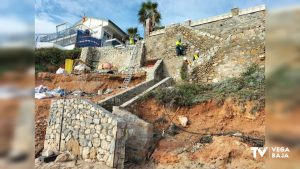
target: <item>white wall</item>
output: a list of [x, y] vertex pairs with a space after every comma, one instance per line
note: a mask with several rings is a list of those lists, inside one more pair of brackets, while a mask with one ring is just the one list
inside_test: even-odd
[[75, 48], [75, 44], [69, 45], [64, 47], [51, 42], [39, 42], [36, 44], [36, 48], [57, 48], [63, 50], [71, 50]]

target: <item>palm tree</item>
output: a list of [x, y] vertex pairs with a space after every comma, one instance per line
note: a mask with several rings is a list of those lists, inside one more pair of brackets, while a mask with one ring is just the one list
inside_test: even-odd
[[151, 2], [150, 0], [146, 2], [143, 2], [140, 9], [138, 13], [139, 18], [139, 22], [143, 24], [144, 28], [146, 24], [146, 20], [149, 18], [152, 24], [150, 30], [152, 30], [155, 26], [156, 24], [160, 24], [161, 16], [157, 9], [158, 5], [159, 4], [155, 2]]
[[128, 37], [135, 38], [133, 37], [137, 36], [138, 28], [136, 27], [131, 27], [127, 29], [127, 34], [130, 36]]

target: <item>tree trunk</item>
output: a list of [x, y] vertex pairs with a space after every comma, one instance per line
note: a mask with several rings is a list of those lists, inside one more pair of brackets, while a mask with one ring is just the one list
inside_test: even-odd
[[152, 31], [152, 23], [150, 18], [149, 17], [146, 21], [145, 28], [144, 37], [145, 37], [149, 36], [151, 31]]

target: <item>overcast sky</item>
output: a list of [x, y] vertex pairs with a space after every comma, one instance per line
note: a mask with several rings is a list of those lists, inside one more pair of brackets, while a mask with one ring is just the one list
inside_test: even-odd
[[[55, 26], [62, 23], [67, 22], [73, 24], [80, 19], [84, 15], [99, 18], [109, 19], [113, 21], [125, 31], [129, 27], [138, 27], [140, 34], [143, 34], [143, 29], [142, 25], [138, 23], [138, 19], [137, 14], [140, 6], [143, 1], [141, 0], [35, 0], [35, 29], [36, 33], [50, 33], [55, 32]], [[284, 6], [299, 4], [299, 0], [152, 0], [158, 2], [159, 6], [158, 8], [162, 16], [161, 24], [164, 25], [181, 22], [190, 19], [194, 20], [201, 19], [229, 12], [231, 8], [238, 7], [242, 9], [259, 5], [265, 4], [268, 9], [272, 9]]]

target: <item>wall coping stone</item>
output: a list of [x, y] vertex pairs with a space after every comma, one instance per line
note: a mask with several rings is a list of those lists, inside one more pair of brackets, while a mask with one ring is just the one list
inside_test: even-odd
[[[194, 21], [190, 21], [190, 25], [191, 27], [198, 26], [204, 24], [230, 18], [233, 17], [231, 12], [227, 13], [226, 13], [219, 15], [207, 18]], [[266, 10], [266, 6], [264, 5], [258, 5], [260, 6], [256, 6], [244, 9], [239, 11], [238, 17], [239, 16], [244, 15], [252, 13]], [[172, 24], [167, 26], [163, 29], [158, 30], [151, 32], [149, 36], [154, 36], [158, 35], [163, 34], [166, 32], [166, 28], [167, 28], [179, 25], [186, 25], [186, 22], [182, 23], [180, 23]]]

